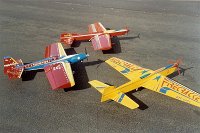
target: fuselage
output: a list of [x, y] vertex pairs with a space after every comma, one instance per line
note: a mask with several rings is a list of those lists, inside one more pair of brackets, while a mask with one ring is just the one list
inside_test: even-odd
[[122, 29], [120, 30], [107, 30], [103, 32], [92, 33], [86, 34], [78, 34], [72, 35], [74, 34], [70, 35], [69, 33], [69, 36], [65, 36], [62, 38], [73, 38], [73, 39], [78, 41], [85, 40], [89, 40], [95, 36], [98, 35], [105, 34], [109, 34], [111, 37], [116, 36], [124, 35], [129, 31], [126, 29]]
[[121, 92], [126, 93], [130, 91], [131, 91], [130, 88], [132, 88], [132, 90], [137, 89], [137, 88], [141, 87], [142, 84], [146, 82], [153, 76], [156, 74], [160, 74], [164, 76], [167, 76], [171, 74], [177, 70], [178, 64], [176, 63], [172, 64], [170, 64], [165, 67], [163, 67], [157, 70], [153, 71], [146, 71], [139, 77], [135, 80], [133, 81], [128, 82], [116, 88], [115, 91], [117, 91]]
[[34, 70], [44, 69], [45, 66], [56, 63], [61, 62], [67, 62], [71, 64], [73, 64], [81, 61], [87, 58], [88, 56], [87, 54], [81, 53], [80, 54], [76, 54], [67, 56], [55, 57], [57, 56], [47, 58], [37, 61], [24, 65], [18, 65], [15, 67], [23, 67], [25, 71], [29, 71]]

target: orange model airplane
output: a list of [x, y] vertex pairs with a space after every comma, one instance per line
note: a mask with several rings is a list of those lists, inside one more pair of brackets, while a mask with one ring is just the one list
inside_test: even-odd
[[60, 39], [61, 42], [65, 44], [70, 45], [75, 41], [83, 41], [87, 40], [91, 41], [93, 46], [94, 50], [108, 50], [112, 48], [112, 44], [111, 43], [110, 37], [117, 36], [125, 35], [125, 34], [129, 32], [130, 31], [126, 28], [127, 29], [115, 30], [107, 30], [100, 22], [96, 22], [98, 23], [91, 24], [87, 27], [89, 27], [89, 33], [85, 34], [69, 33], [62, 33]]

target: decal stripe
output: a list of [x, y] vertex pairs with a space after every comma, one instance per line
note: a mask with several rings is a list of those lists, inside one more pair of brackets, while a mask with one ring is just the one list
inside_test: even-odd
[[91, 24], [91, 27], [93, 32], [97, 32], [97, 31], [94, 24]]
[[123, 99], [125, 95], [126, 94], [122, 94], [119, 99], [118, 102], [121, 102]]
[[96, 47], [98, 50], [101, 46], [99, 38], [99, 36], [97, 36], [99, 35], [95, 36], [95, 39], [97, 43], [95, 44], [97, 44]]

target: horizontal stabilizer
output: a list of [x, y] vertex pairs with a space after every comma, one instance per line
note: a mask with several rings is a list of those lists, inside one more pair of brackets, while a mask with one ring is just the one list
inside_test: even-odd
[[113, 100], [131, 109], [135, 109], [139, 107], [140, 106], [126, 95], [123, 93], [121, 92], [117, 94], [115, 98], [113, 98]]
[[108, 87], [110, 86], [97, 80], [93, 80], [88, 83], [101, 93], [103, 93], [104, 89], [107, 87]]
[[4, 74], [9, 75], [7, 76], [11, 79], [14, 79], [21, 78], [21, 76], [23, 72], [24, 68], [19, 66], [24, 64], [23, 63], [21, 59], [17, 60], [16, 60], [9, 56], [5, 57], [4, 58]]
[[90, 84], [101, 93], [102, 93], [101, 103], [102, 102], [103, 102], [111, 99], [131, 109], [134, 109], [139, 107], [139, 105], [131, 99], [128, 96], [121, 92], [117, 90], [118, 89], [113, 86], [110, 86], [99, 81], [95, 80], [91, 81], [88, 83]]

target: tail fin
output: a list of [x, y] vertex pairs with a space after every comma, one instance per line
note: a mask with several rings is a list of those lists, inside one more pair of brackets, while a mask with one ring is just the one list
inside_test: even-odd
[[131, 109], [134, 109], [139, 107], [139, 105], [123, 93], [119, 90], [113, 86], [110, 86], [101, 82], [97, 80], [92, 80], [94, 81], [90, 81], [89, 84], [99, 91], [99, 92], [103, 94], [102, 95], [101, 102], [103, 102], [111, 99]]
[[74, 40], [73, 35], [77, 35], [76, 34], [66, 33], [62, 33], [60, 36], [60, 42], [66, 44], [67, 45], [71, 45], [72, 44]]
[[14, 60], [12, 57], [8, 56], [6, 57], [4, 57], [4, 74], [9, 75], [7, 76], [11, 79], [21, 78], [22, 73], [24, 69], [23, 67], [18, 67], [19, 65], [23, 65], [23, 63], [21, 59], [19, 60]]

